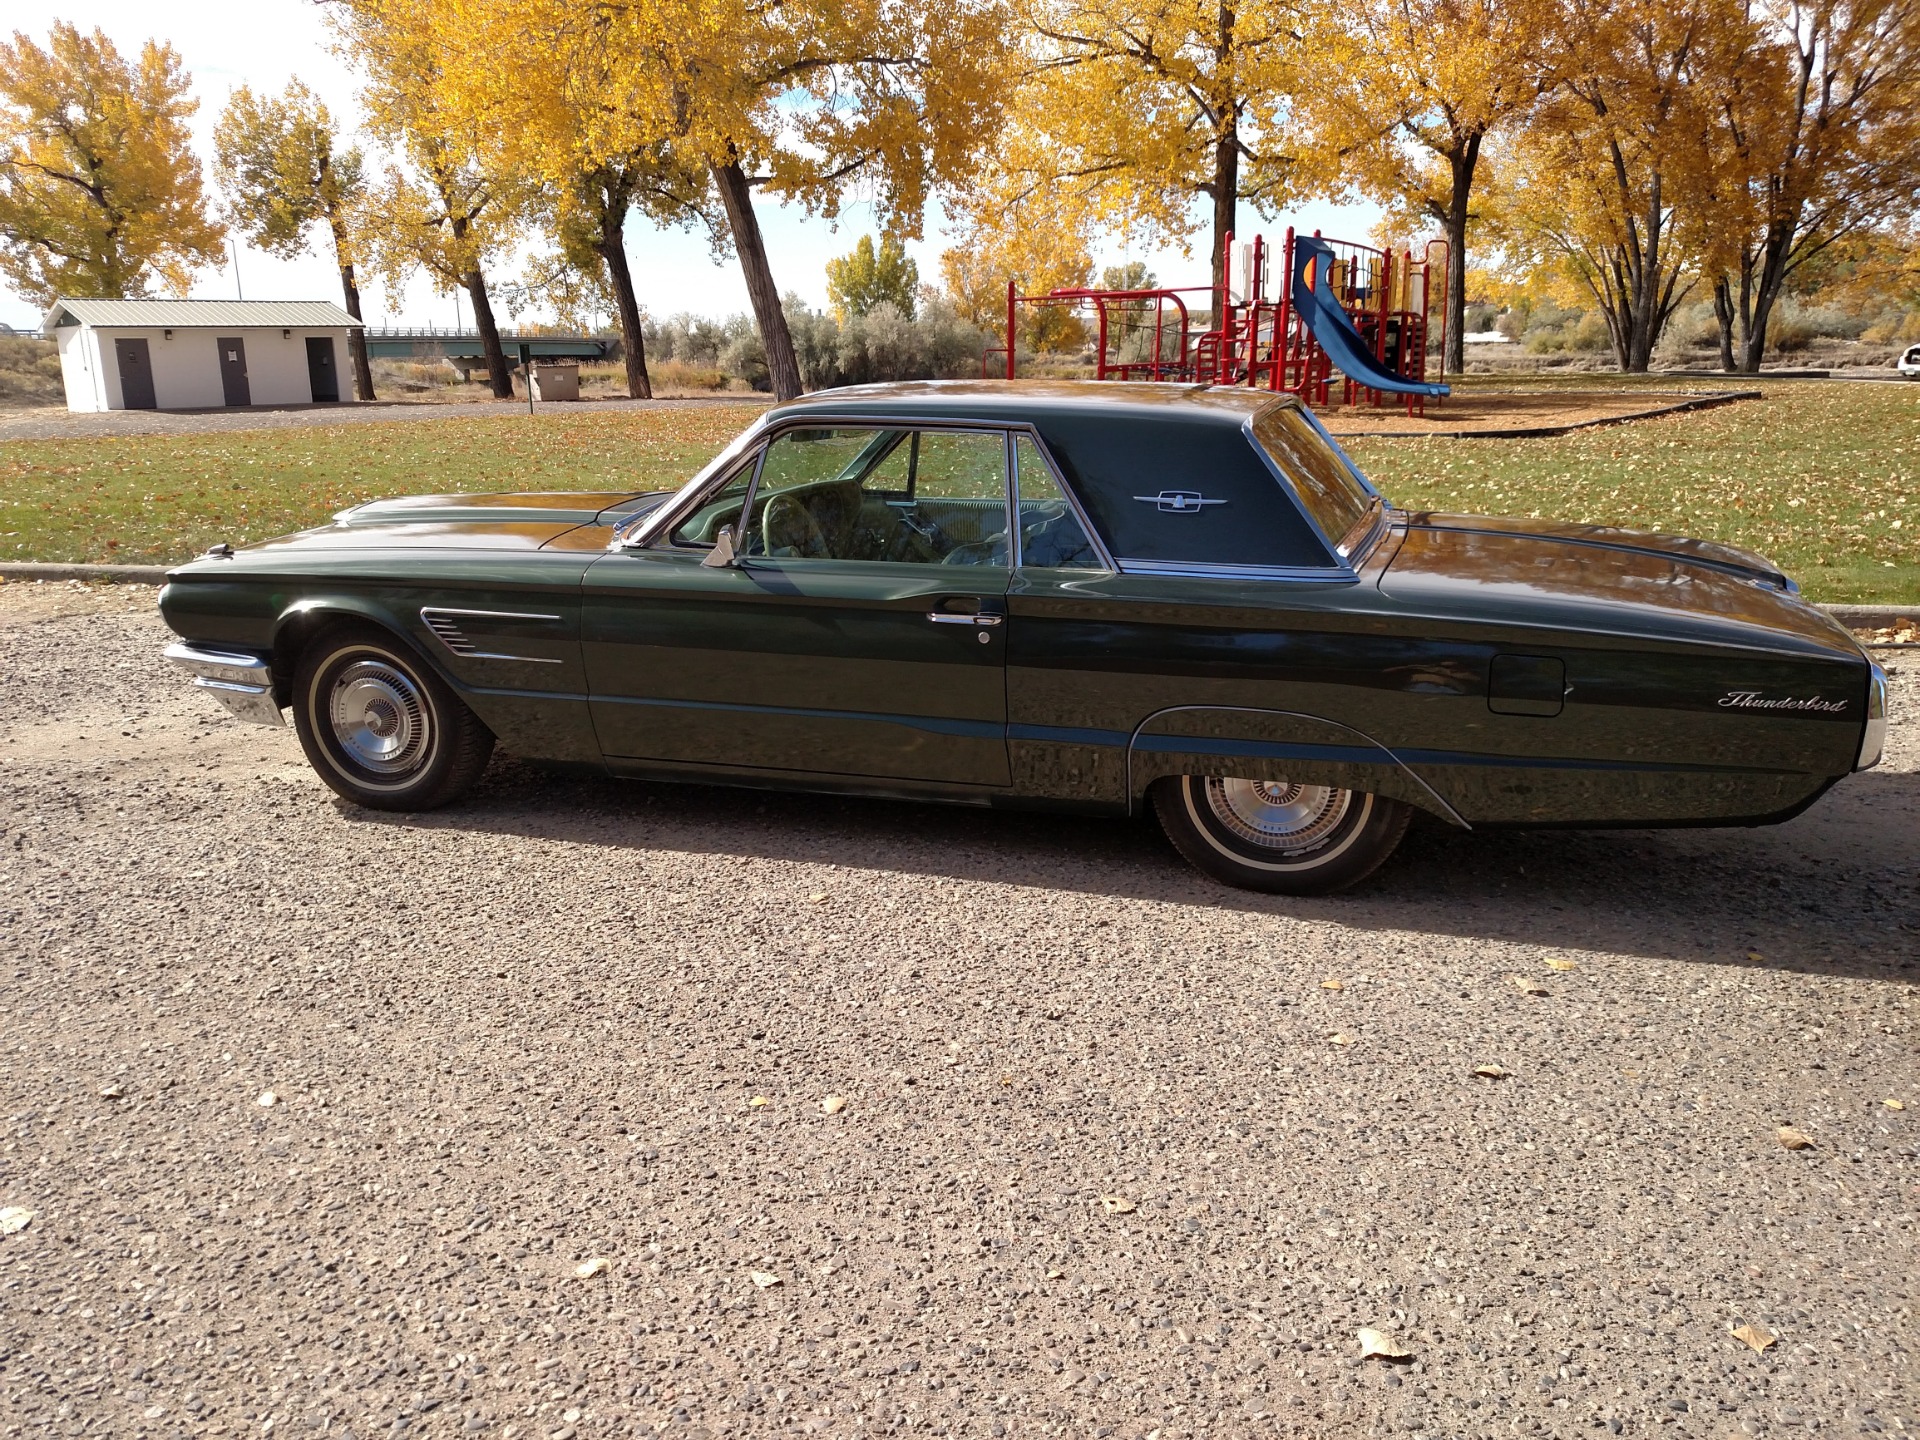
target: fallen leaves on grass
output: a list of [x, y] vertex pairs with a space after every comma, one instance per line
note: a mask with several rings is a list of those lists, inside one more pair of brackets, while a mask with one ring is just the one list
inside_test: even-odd
[[1777, 1337], [1762, 1327], [1749, 1324], [1744, 1324], [1732, 1330], [1732, 1335], [1757, 1353], [1763, 1353], [1770, 1347], [1777, 1343]]

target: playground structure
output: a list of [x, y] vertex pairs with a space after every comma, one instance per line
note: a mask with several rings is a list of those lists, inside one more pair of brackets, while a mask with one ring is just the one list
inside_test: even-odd
[[[1269, 298], [1268, 271], [1273, 249], [1260, 236], [1237, 248], [1231, 234], [1225, 242], [1226, 294], [1205, 286], [1131, 289], [1068, 288], [1026, 297], [1008, 284], [1005, 346], [987, 351], [982, 368], [991, 375], [995, 355], [1003, 357], [1005, 378], [1016, 378], [1019, 307], [1057, 307], [1089, 314], [1095, 330], [1096, 379], [1162, 381], [1239, 386], [1291, 393], [1315, 407], [1332, 404], [1332, 373], [1342, 374], [1341, 403], [1380, 405], [1387, 393], [1403, 397], [1410, 416], [1449, 392], [1437, 361], [1434, 379], [1427, 378], [1431, 314], [1439, 307], [1440, 356], [1445, 347], [1447, 246], [1441, 239], [1428, 242], [1422, 255], [1297, 234], [1289, 227], [1283, 247], [1283, 280], [1278, 298]], [[1196, 332], [1189, 297], [1205, 296], [1215, 324]]]

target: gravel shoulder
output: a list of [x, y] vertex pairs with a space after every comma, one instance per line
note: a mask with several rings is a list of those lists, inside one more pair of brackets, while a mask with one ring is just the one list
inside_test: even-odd
[[[1148, 825], [554, 777], [503, 759], [468, 804], [420, 818], [345, 807], [307, 770], [293, 736], [234, 723], [167, 671], [151, 588], [0, 584], [0, 928], [6, 973], [0, 1202], [34, 1218], [0, 1240], [0, 1433], [11, 1435], [736, 1435], [785, 1432], [1178, 1437], [1902, 1435], [1920, 1431], [1915, 1221], [1920, 1205], [1920, 661], [1897, 652], [1891, 756], [1786, 826], [1756, 830], [1416, 835], [1373, 886], [1343, 899], [1288, 901], [1221, 890], [1187, 869]], [[1405, 1344], [1407, 1363], [1358, 1358], [1362, 1325]], [[1744, 1325], [1778, 1337], [1760, 1354], [1729, 1333]]]
[[[110, 436], [162, 436], [414, 421], [490, 418], [528, 411], [524, 394], [516, 400], [478, 401], [394, 401], [179, 411], [120, 411], [77, 413], [51, 407], [0, 409], [0, 441], [86, 438]], [[614, 398], [536, 405], [537, 412], [560, 404], [564, 413], [701, 408], [722, 404], [771, 404], [771, 396], [728, 392], [711, 396], [667, 397], [649, 400]]]

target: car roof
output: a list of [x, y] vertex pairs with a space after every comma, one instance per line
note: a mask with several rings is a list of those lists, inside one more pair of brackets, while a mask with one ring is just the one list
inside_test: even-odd
[[783, 419], [816, 410], [851, 416], [1015, 420], [1042, 422], [1049, 418], [1100, 416], [1163, 420], [1176, 417], [1187, 423], [1212, 421], [1237, 428], [1273, 404], [1298, 405], [1294, 396], [1245, 388], [1184, 384], [1062, 380], [952, 380], [872, 384], [820, 391], [771, 410], [768, 419]]

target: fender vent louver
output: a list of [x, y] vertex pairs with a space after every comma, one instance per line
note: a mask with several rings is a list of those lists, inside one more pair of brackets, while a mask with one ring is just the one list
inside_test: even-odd
[[478, 647], [461, 631], [457, 622], [449, 615], [428, 610], [422, 612], [422, 618], [430, 630], [456, 655], [473, 656], [478, 652]]

